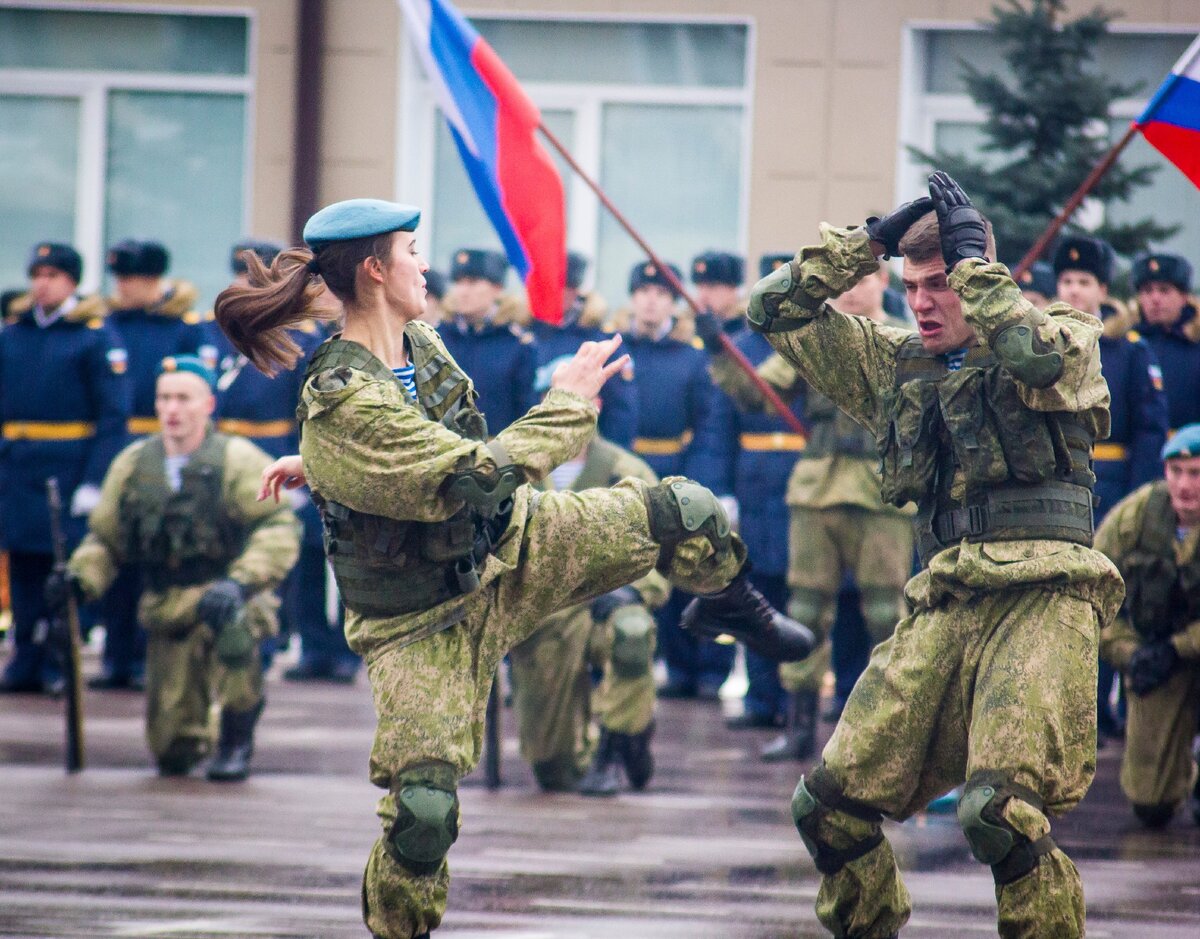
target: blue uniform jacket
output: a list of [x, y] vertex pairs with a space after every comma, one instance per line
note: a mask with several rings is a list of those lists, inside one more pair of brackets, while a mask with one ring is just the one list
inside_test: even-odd
[[[325, 339], [315, 324], [305, 323], [306, 327], [290, 331], [291, 338], [301, 347], [303, 358], [294, 368], [269, 378], [237, 352], [213, 321], [207, 327], [211, 343], [218, 355], [218, 376], [216, 426], [219, 431], [248, 438], [272, 457], [299, 453], [299, 427], [295, 414], [309, 358]], [[315, 506], [310, 501], [300, 511], [306, 544], [322, 544], [321, 522]]]
[[1167, 400], [1162, 388], [1162, 376], [1157, 359], [1148, 343], [1134, 332], [1116, 337], [1104, 335], [1100, 340], [1102, 373], [1108, 384], [1110, 393], [1111, 432], [1109, 438], [1095, 445], [1096, 494], [1101, 498], [1097, 515], [1102, 515], [1134, 489], [1148, 482], [1161, 478], [1163, 471], [1160, 453], [1166, 439], [1168, 423]]
[[[601, 436], [625, 449], [630, 449], [637, 434], [638, 416], [637, 386], [632, 375], [618, 374], [605, 383], [600, 395], [601, 406], [598, 427]], [[584, 341], [603, 341], [611, 337], [600, 329], [581, 325], [576, 321], [565, 318], [559, 327], [535, 319], [529, 326], [536, 340], [538, 369], [549, 368], [559, 358], [573, 355]], [[618, 349], [617, 357], [624, 353], [624, 349]]]
[[[781, 577], [786, 574], [788, 562], [788, 510], [785, 499], [788, 480], [803, 449], [804, 439], [777, 416], [765, 413], [748, 413], [740, 411], [729, 396], [718, 389], [712, 419], [720, 434], [738, 447], [734, 464], [733, 493], [739, 504], [740, 533], [754, 562], [754, 571]], [[757, 366], [775, 351], [764, 336], [743, 327], [731, 337], [740, 351]], [[803, 415], [804, 400], [801, 396], [792, 403], [793, 414]]]
[[701, 348], [669, 337], [659, 340], [639, 337], [631, 333], [624, 335], [623, 350], [632, 356], [639, 404], [638, 432], [632, 448], [659, 476], [682, 475], [692, 478], [721, 495], [732, 493], [734, 447], [729, 439], [719, 433], [711, 418], [718, 391], [708, 375], [708, 355]]
[[113, 309], [108, 321], [118, 332], [128, 353], [133, 400], [129, 429], [134, 438], [159, 431], [159, 427], [155, 412], [155, 386], [159, 368], [164, 357], [179, 354], [199, 354], [208, 341], [201, 314], [191, 309], [197, 292], [186, 283], [173, 283], [160, 301], [151, 308]]
[[458, 317], [439, 325], [438, 331], [453, 358], [472, 381], [479, 396], [479, 406], [487, 421], [489, 434], [494, 436], [528, 411], [538, 401], [534, 388], [537, 363], [537, 351], [532, 334], [516, 324], [486, 323], [478, 327], [471, 327]]
[[72, 545], [85, 534], [86, 518], [69, 516], [73, 492], [82, 484], [100, 485], [112, 459], [127, 443], [126, 424], [130, 411], [130, 385], [126, 369], [126, 353], [116, 332], [105, 324], [102, 300], [90, 298], [48, 326], [38, 326], [27, 303], [17, 302], [0, 335], [0, 542], [11, 551], [49, 554], [52, 550], [45, 480], [57, 476], [64, 507], [64, 528]]
[[1196, 306], [1191, 304], [1185, 307], [1182, 319], [1168, 330], [1146, 323], [1139, 324], [1137, 331], [1151, 347], [1161, 367], [1165, 394], [1167, 398], [1170, 429], [1176, 430], [1190, 423], [1200, 422], [1200, 333]]

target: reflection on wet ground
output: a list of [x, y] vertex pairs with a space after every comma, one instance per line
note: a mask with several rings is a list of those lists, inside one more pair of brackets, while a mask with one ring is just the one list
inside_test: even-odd
[[[60, 704], [35, 698], [0, 697], [0, 937], [363, 937], [358, 911], [361, 866], [378, 828], [371, 809], [378, 794], [364, 778], [374, 718], [366, 687], [295, 686], [272, 680], [258, 747], [258, 772], [246, 785], [216, 786], [199, 778], [172, 782], [154, 777], [141, 741], [141, 697], [121, 692], [88, 694], [89, 770], [70, 779], [59, 770]], [[463, 784], [464, 831], [452, 852], [451, 910], [438, 937], [696, 939], [824, 936], [811, 911], [817, 885], [815, 871], [791, 825], [788, 803], [800, 766], [770, 766], [755, 759], [766, 732], [726, 731], [716, 705], [664, 701], [659, 716], [658, 773], [648, 792], [605, 800], [541, 795], [507, 740], [504, 788], [489, 793], [474, 776]], [[1165, 832], [1145, 833], [1130, 814], [1116, 784], [1119, 751], [1112, 745], [1101, 751], [1096, 783], [1081, 807], [1055, 827], [1055, 837], [1079, 865], [1087, 889], [1090, 937], [1178, 939], [1200, 935], [1200, 832], [1182, 811]], [[995, 935], [991, 874], [971, 859], [952, 813], [887, 826], [915, 903], [906, 936], [940, 938]]]

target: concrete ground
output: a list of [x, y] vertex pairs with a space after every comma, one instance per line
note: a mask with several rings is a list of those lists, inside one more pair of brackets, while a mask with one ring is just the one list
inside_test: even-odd
[[[261, 937], [331, 939], [366, 936], [359, 917], [360, 871], [377, 830], [366, 766], [375, 716], [363, 675], [355, 688], [281, 682], [277, 663], [270, 680], [254, 775], [245, 785], [157, 779], [141, 739], [143, 697], [129, 692], [87, 693], [87, 771], [69, 778], [61, 771], [62, 703], [29, 696], [0, 697], [0, 937]], [[451, 854], [453, 881], [448, 915], [437, 936], [537, 939], [696, 939], [824, 936], [813, 915], [816, 873], [790, 822], [788, 803], [800, 766], [766, 766], [755, 758], [767, 732], [728, 731], [715, 704], [664, 702], [660, 706], [656, 752], [659, 770], [647, 793], [602, 801], [539, 794], [517, 755], [509, 713], [504, 788], [489, 793], [475, 774], [461, 788], [465, 827]], [[1134, 820], [1115, 785], [1120, 751], [1112, 744], [1100, 752], [1096, 783], [1079, 809], [1055, 827], [1056, 838], [1080, 866], [1087, 890], [1090, 937], [1193, 939], [1200, 934], [1200, 832], [1184, 812], [1163, 832], [1145, 833]], [[914, 899], [914, 914], [904, 936], [940, 938], [995, 935], [991, 874], [971, 859], [952, 815], [920, 817], [888, 828]]]

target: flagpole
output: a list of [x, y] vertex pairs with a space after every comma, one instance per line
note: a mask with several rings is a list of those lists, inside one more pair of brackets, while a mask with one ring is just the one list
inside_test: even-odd
[[1139, 129], [1139, 124], [1133, 121], [1122, 137], [1095, 166], [1055, 218], [1014, 268], [1012, 272], [1015, 279], [1020, 277], [1042, 254], [1075, 212], [1086, 197], [1117, 160], [1122, 151], [1131, 141]]
[[[605, 208], [639, 246], [658, 270], [698, 316], [702, 312], [701, 308], [667, 264], [662, 261], [650, 246], [552, 132], [543, 123], [539, 123], [538, 128], [546, 139], [595, 194]], [[775, 409], [786, 424], [796, 433], [807, 436], [807, 429], [775, 390], [758, 373], [755, 367], [723, 330], [718, 337], [723, 350], [743, 371], [762, 395]]]

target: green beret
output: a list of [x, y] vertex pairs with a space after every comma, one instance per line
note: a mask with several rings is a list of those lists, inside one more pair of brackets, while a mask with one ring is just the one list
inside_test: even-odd
[[1164, 461], [1173, 458], [1179, 457], [1183, 458], [1200, 457], [1200, 423], [1192, 423], [1181, 428], [1171, 436], [1164, 446], [1161, 452], [1161, 457]]
[[415, 231], [420, 219], [420, 210], [413, 206], [374, 199], [352, 199], [328, 205], [310, 217], [303, 228], [303, 241], [314, 251], [330, 243], [370, 237], [396, 231]]
[[200, 377], [207, 383], [211, 390], [215, 391], [217, 378], [214, 371], [199, 356], [188, 354], [181, 354], [165, 357], [160, 364], [158, 375], [177, 372], [189, 372]]

